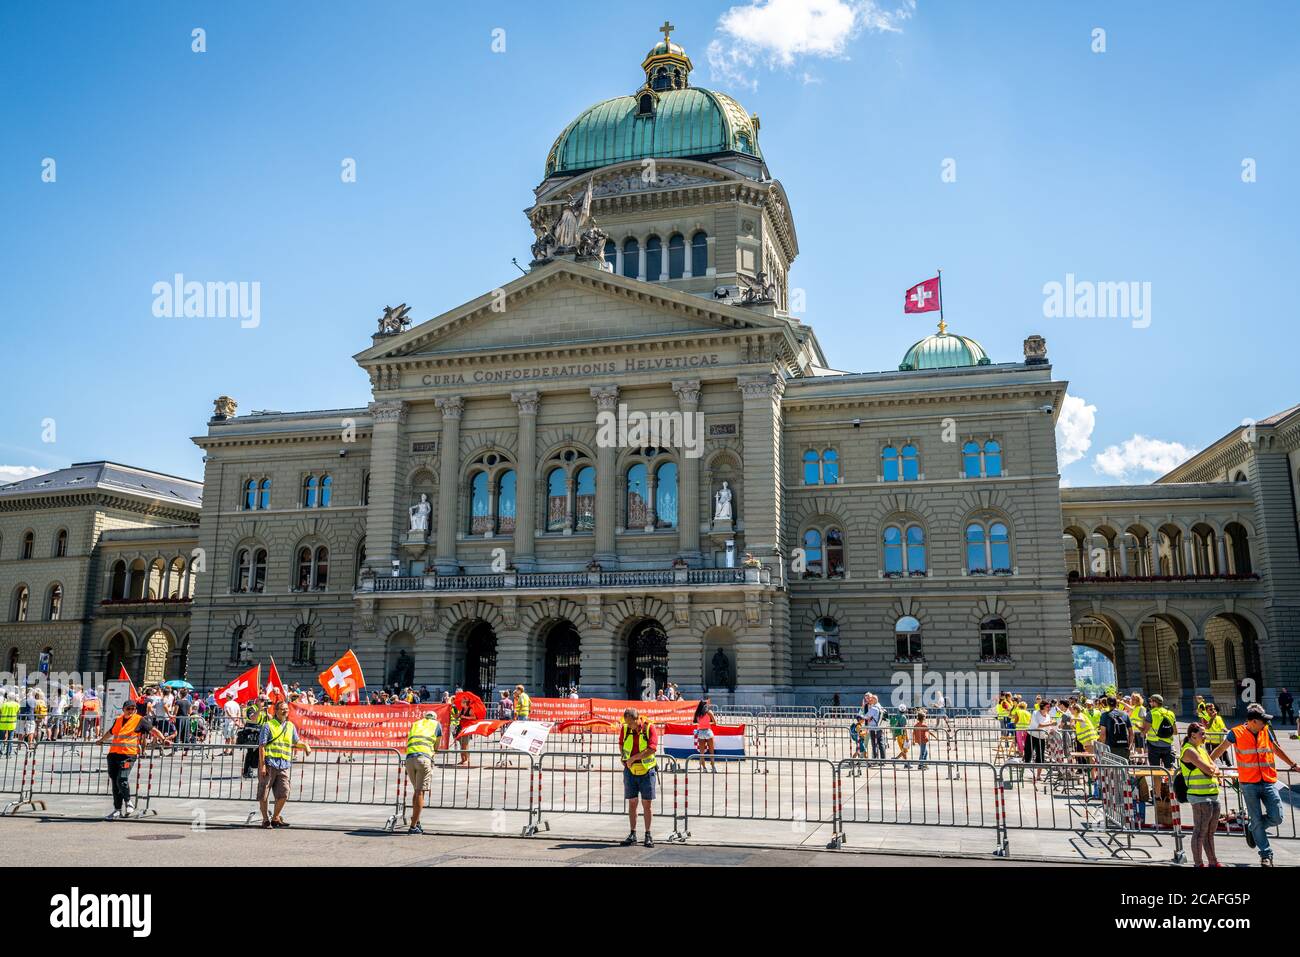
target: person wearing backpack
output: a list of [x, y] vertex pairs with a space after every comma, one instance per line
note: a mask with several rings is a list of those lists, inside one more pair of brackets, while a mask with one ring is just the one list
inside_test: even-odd
[[1173, 751], [1174, 737], [1176, 733], [1176, 718], [1173, 712], [1165, 707], [1163, 697], [1157, 693], [1150, 697], [1149, 722], [1147, 736], [1148, 765], [1153, 766], [1161, 766], [1172, 770], [1174, 766]]
[[1134, 737], [1133, 725], [1128, 715], [1118, 708], [1116, 698], [1111, 696], [1106, 698], [1106, 712], [1102, 714], [1099, 724], [1100, 740], [1117, 756], [1127, 761], [1133, 745]]
[[1218, 826], [1220, 809], [1219, 793], [1222, 770], [1212, 761], [1207, 747], [1205, 727], [1199, 722], [1192, 722], [1188, 728], [1185, 741], [1180, 754], [1179, 777], [1175, 782], [1179, 800], [1185, 800], [1192, 805], [1193, 815], [1192, 848], [1195, 867], [1220, 867], [1215, 851], [1214, 838]]

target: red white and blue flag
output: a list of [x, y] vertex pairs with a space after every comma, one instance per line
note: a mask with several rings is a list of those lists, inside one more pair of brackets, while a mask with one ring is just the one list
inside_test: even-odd
[[[699, 753], [695, 735], [695, 726], [691, 724], [675, 724], [669, 723], [664, 726], [660, 739], [660, 751], [666, 755], [677, 758], [683, 758]], [[738, 759], [745, 757], [745, 725], [730, 726], [714, 724], [712, 728], [715, 754], [718, 759]]]

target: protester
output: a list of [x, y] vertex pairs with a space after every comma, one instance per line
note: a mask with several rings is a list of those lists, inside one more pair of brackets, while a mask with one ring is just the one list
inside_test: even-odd
[[531, 710], [531, 700], [526, 692], [523, 684], [517, 684], [513, 696], [514, 709], [515, 717], [519, 720], [528, 720]]
[[413, 723], [408, 732], [406, 750], [406, 772], [412, 785], [413, 795], [411, 824], [408, 830], [409, 834], [424, 834], [420, 822], [424, 801], [424, 794], [432, 772], [432, 762], [438, 750], [443, 729], [432, 711], [425, 713]]
[[[889, 713], [888, 722], [897, 747], [897, 751], [894, 760], [902, 760], [906, 762], [909, 756], [909, 746], [907, 732], [907, 713], [906, 708], [900, 706], [896, 711]], [[910, 764], [905, 763], [904, 767], [909, 768]]]
[[624, 711], [620, 732], [620, 746], [623, 768], [624, 794], [627, 801], [630, 830], [628, 837], [622, 842], [624, 847], [636, 844], [636, 822], [638, 799], [642, 806], [644, 825], [644, 847], [653, 848], [652, 829], [653, 802], [656, 798], [658, 729], [631, 707]]
[[1272, 718], [1258, 702], [1247, 706], [1245, 721], [1228, 732], [1225, 739], [1210, 756], [1215, 759], [1230, 746], [1234, 748], [1242, 799], [1249, 819], [1247, 827], [1247, 845], [1258, 850], [1262, 866], [1273, 867], [1273, 855], [1267, 832], [1269, 828], [1278, 826], [1282, 820], [1281, 800], [1277, 789], [1276, 756], [1280, 755], [1293, 770], [1300, 769], [1292, 759], [1275, 744], [1268, 725]]
[[1117, 756], [1127, 761], [1134, 745], [1135, 734], [1132, 722], [1127, 714], [1121, 710], [1115, 697], [1107, 697], [1106, 702], [1107, 711], [1100, 717], [1099, 728], [1100, 740]]
[[115, 808], [106, 816], [107, 820], [129, 818], [134, 812], [130, 791], [130, 772], [141, 749], [141, 737], [166, 743], [171, 740], [157, 730], [149, 718], [138, 715], [135, 701], [128, 699], [123, 704], [122, 714], [116, 719], [111, 728], [104, 732], [98, 740], [98, 744], [111, 742], [106, 762]]
[[[1048, 731], [1057, 727], [1057, 723], [1052, 720], [1050, 715], [1051, 705], [1048, 701], [1040, 700], [1031, 716], [1027, 729], [1025, 763], [1039, 765], [1046, 763], [1046, 744]], [[1035, 783], [1039, 780], [1041, 769], [1035, 766], [1033, 773]]]
[[1149, 722], [1147, 729], [1147, 760], [1149, 765], [1165, 767], [1172, 770], [1174, 766], [1173, 747], [1177, 726], [1176, 717], [1172, 711], [1164, 707], [1164, 698], [1158, 694], [1154, 694], [1150, 697]]
[[233, 747], [236, 741], [241, 718], [240, 707], [232, 697], [225, 704], [222, 709], [222, 732], [227, 747], [222, 753], [228, 755], [233, 754]]
[[[281, 828], [290, 826], [282, 817], [282, 811], [289, 794], [293, 750], [303, 750], [308, 757], [312, 752], [310, 746], [300, 740], [296, 727], [289, 720], [289, 703], [281, 699], [275, 704], [274, 715], [262, 722], [257, 752], [258, 770], [258, 801], [262, 816], [262, 828]], [[268, 815], [268, 793], [275, 794], [274, 815]]]
[[13, 746], [17, 731], [17, 724], [20, 707], [13, 693], [6, 693], [0, 704], [0, 739], [4, 744], [4, 757], [11, 757], [13, 753]]
[[[1216, 705], [1209, 702], [1206, 707], [1207, 722], [1205, 722], [1206, 744], [1209, 749], [1214, 750], [1226, 739], [1227, 729], [1223, 717], [1218, 713]], [[1228, 767], [1232, 767], [1230, 752], [1224, 751], [1218, 761]]]
[[711, 773], [716, 773], [715, 742], [712, 727], [714, 717], [709, 698], [705, 697], [701, 699], [697, 705], [694, 718], [695, 729], [694, 733], [696, 746], [702, 757], [700, 763], [702, 769], [707, 758]]
[[874, 694], [868, 694], [865, 717], [870, 737], [872, 759], [882, 760], [886, 758], [883, 723], [884, 717], [884, 709], [880, 706], [878, 697]]
[[500, 698], [497, 703], [498, 718], [504, 720], [511, 720], [513, 717], [514, 707], [514, 703], [510, 694], [507, 690], [503, 689], [500, 693]]
[[1294, 699], [1291, 693], [1284, 686], [1279, 690], [1278, 697], [1278, 706], [1281, 713], [1281, 721], [1285, 724], [1291, 724], [1295, 722]]
[[1223, 773], [1211, 759], [1206, 747], [1206, 734], [1204, 726], [1199, 722], [1192, 722], [1188, 727], [1184, 744], [1180, 756], [1180, 768], [1186, 782], [1188, 799], [1193, 811], [1192, 851], [1195, 867], [1220, 867], [1215, 851], [1214, 839], [1219, 820], [1219, 788]]

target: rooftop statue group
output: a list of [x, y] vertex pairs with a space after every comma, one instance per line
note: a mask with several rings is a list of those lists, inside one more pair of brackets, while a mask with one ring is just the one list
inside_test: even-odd
[[605, 244], [609, 238], [607, 233], [591, 221], [591, 210], [593, 183], [589, 178], [584, 194], [573, 193], [569, 194], [555, 223], [548, 223], [545, 208], [538, 206], [530, 216], [530, 223], [536, 236], [531, 248], [534, 262], [543, 262], [558, 254], [574, 253], [580, 258], [599, 258], [603, 256]]

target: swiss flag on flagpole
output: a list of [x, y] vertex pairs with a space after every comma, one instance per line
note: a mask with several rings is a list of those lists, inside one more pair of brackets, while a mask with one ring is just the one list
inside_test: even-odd
[[905, 295], [905, 314], [922, 313], [942, 310], [941, 299], [940, 278], [937, 276], [921, 282], [908, 289]]
[[121, 665], [118, 680], [123, 680], [128, 682], [130, 689], [130, 700], [139, 700], [139, 694], [124, 665]]
[[265, 690], [268, 697], [272, 702], [286, 699], [284, 688], [273, 658], [271, 658], [267, 685]]
[[337, 703], [345, 696], [351, 694], [355, 695], [365, 684], [359, 661], [351, 649], [348, 649], [341, 658], [319, 675], [319, 681], [328, 696]]
[[240, 706], [256, 698], [259, 692], [260, 680], [260, 663], [234, 679], [226, 686], [218, 691], [215, 696], [218, 706], [221, 707], [232, 700]]

